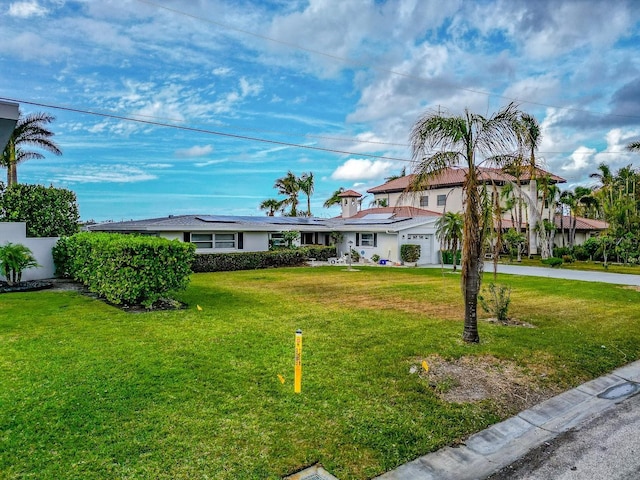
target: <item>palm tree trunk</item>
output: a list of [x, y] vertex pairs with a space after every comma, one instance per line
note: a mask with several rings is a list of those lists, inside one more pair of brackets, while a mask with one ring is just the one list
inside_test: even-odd
[[7, 167], [7, 187], [13, 184], [17, 184], [17, 169], [16, 154], [15, 143], [11, 138], [7, 146], [9, 151], [9, 155]]
[[[478, 228], [480, 224], [480, 214], [481, 202], [477, 184], [476, 172], [472, 161], [470, 161], [466, 182], [467, 199], [465, 210], [463, 245], [462, 274], [461, 278], [465, 304], [465, 317], [463, 333], [463, 341], [470, 343], [479, 343], [479, 335], [477, 325], [477, 306], [480, 283], [479, 265], [482, 248], [482, 229]], [[468, 156], [473, 160], [473, 151]]]
[[[535, 224], [538, 220], [537, 215], [537, 181], [532, 178], [531, 177], [529, 185], [529, 221], [528, 225], [529, 247], [529, 255], [538, 254], [537, 237], [535, 230]], [[534, 225], [530, 225], [533, 221]]]

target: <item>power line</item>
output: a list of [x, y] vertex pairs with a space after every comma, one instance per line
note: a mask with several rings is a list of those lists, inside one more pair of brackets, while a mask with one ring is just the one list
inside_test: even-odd
[[[306, 52], [321, 56], [344, 63], [369, 69], [387, 73], [405, 78], [427, 82], [426, 78], [382, 67], [370, 65], [350, 59], [309, 48], [296, 44], [246, 30], [223, 23], [175, 9], [147, 0], [136, 0], [139, 2], [180, 15], [204, 22], [244, 34]], [[624, 115], [600, 112], [572, 107], [565, 107], [506, 96], [469, 88], [452, 86], [451, 89], [474, 93], [490, 97], [494, 97], [518, 103], [523, 103], [561, 110], [578, 112], [604, 116], [640, 120], [640, 116], [632, 115]]]
[[59, 110], [113, 119], [118, 120], [135, 122], [154, 126], [170, 128], [185, 131], [220, 136], [242, 140], [246, 140], [284, 146], [318, 151], [386, 160], [405, 162], [411, 163], [411, 160], [401, 158], [354, 152], [293, 143], [230, 133], [172, 124], [156, 121], [130, 117], [119, 115], [92, 111], [37, 102], [5, 97], [0, 97], [1, 100]]
[[[73, 107], [63, 106], [6, 97], [0, 97], [1, 100], [82, 114], [138, 123], [161, 127], [238, 139], [291, 147], [339, 154], [410, 163], [414, 162], [409, 159], [348, 151], [294, 143], [236, 134], [174, 124], [158, 121], [158, 117], [138, 115], [138, 118], [81, 109]], [[332, 137], [255, 129], [239, 127], [233, 127], [253, 131], [268, 133], [275, 133], [283, 135], [298, 136], [313, 138], [350, 142], [368, 143], [393, 146], [411, 147], [407, 144], [378, 142], [340, 137]], [[628, 154], [628, 151], [603, 151], [599, 152], [590, 152], [578, 153], [579, 155]], [[539, 154], [573, 155], [577, 152], [547, 151], [538, 151]]]

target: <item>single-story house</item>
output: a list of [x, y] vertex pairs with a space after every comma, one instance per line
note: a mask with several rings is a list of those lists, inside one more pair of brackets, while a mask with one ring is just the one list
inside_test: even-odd
[[296, 245], [328, 245], [335, 242], [339, 256], [348, 254], [350, 246], [365, 259], [369, 259], [375, 254], [391, 262], [400, 262], [400, 249], [402, 244], [417, 244], [421, 246], [421, 256], [417, 264], [437, 264], [439, 245], [435, 238], [435, 223], [440, 214], [431, 211], [413, 207], [392, 207], [358, 210], [359, 193], [350, 190], [341, 194], [342, 216], [331, 218], [304, 217], [252, 216], [200, 215], [183, 215], [141, 220], [102, 223], [88, 226], [89, 231], [132, 233], [158, 236], [169, 239], [195, 243], [197, 253], [215, 253], [267, 251], [271, 245], [283, 243], [283, 232], [294, 231], [301, 233]]

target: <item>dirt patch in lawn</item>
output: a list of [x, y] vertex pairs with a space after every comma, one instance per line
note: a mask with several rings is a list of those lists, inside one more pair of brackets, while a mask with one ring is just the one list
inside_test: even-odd
[[[528, 408], [559, 393], [560, 389], [544, 381], [550, 374], [540, 365], [523, 367], [511, 362], [498, 359], [492, 356], [468, 356], [453, 360], [447, 360], [437, 355], [419, 359], [419, 361], [411, 366], [410, 372], [417, 374], [427, 383], [441, 399], [448, 402], [462, 403], [492, 400], [504, 415], [511, 415]], [[429, 366], [427, 371], [423, 366], [423, 361]]]
[[640, 292], [640, 286], [624, 286], [623, 289], [632, 290], [639, 292]]
[[158, 300], [149, 308], [139, 304], [123, 304], [117, 305], [107, 301], [98, 295], [92, 292], [84, 285], [69, 279], [59, 278], [52, 278], [45, 281], [50, 284], [51, 290], [58, 291], [75, 291], [82, 294], [105, 302], [110, 305], [130, 313], [142, 313], [161, 310], [178, 310], [187, 308], [186, 304], [170, 298], [162, 298]]

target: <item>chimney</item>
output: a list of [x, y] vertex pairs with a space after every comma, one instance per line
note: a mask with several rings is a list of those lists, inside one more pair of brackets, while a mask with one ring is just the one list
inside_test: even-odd
[[352, 190], [348, 190], [343, 192], [338, 195], [341, 200], [342, 218], [347, 218], [352, 217], [358, 213], [358, 199], [363, 196], [359, 193]]

